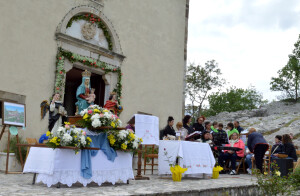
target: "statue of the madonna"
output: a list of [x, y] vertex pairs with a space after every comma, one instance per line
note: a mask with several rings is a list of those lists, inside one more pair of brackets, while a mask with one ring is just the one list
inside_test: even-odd
[[[90, 105], [94, 103], [90, 101], [91, 93], [94, 93], [92, 92], [91, 91], [90, 80], [91, 72], [90, 72], [86, 70], [83, 72], [82, 73], [82, 81], [81, 85], [77, 88], [76, 95], [77, 100], [76, 105], [78, 108], [78, 113], [79, 113], [83, 110], [87, 108], [88, 108], [89, 104]], [[94, 94], [93, 95], [94, 97]]]

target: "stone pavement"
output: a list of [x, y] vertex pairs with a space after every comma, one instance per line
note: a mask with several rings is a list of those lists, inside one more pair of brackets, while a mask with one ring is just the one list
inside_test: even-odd
[[[71, 188], [61, 184], [61, 188], [57, 188], [53, 186], [49, 188], [45, 185], [40, 183], [39, 184], [31, 185], [33, 174], [11, 174], [5, 175], [4, 173], [0, 173], [0, 195], [67, 195], [81, 195], [85, 194], [102, 195], [175, 195], [199, 195], [197, 194], [206, 195], [216, 195], [211, 192], [213, 190], [223, 190], [222, 195], [232, 195], [228, 188], [237, 187], [254, 187], [255, 182], [252, 176], [244, 174], [233, 176], [226, 174], [220, 175], [219, 179], [205, 179], [183, 178], [182, 182], [173, 182], [171, 178], [166, 176], [162, 177], [158, 177], [157, 175], [148, 175], [151, 180], [141, 180], [137, 181], [131, 180], [129, 184], [121, 184], [112, 185], [107, 183], [99, 187], [97, 184], [93, 183], [85, 187], [79, 184], [75, 184]], [[202, 194], [206, 190], [209, 194]]]

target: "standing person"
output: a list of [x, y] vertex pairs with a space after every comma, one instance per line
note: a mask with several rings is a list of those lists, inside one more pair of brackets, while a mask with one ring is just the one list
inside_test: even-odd
[[163, 136], [167, 136], [169, 135], [176, 136], [176, 133], [173, 127], [174, 123], [174, 118], [171, 116], [169, 116], [167, 122], [167, 126], [164, 128], [163, 132]]
[[231, 134], [235, 132], [237, 132], [239, 134], [238, 130], [234, 128], [234, 124], [230, 122], [230, 123], [227, 124], [228, 133], [227, 131], [228, 136], [229, 138]]
[[231, 165], [232, 169], [230, 173], [230, 175], [236, 175], [236, 160], [238, 159], [242, 159], [244, 156], [245, 146], [244, 142], [240, 139], [239, 138], [239, 134], [235, 132], [234, 133], [230, 135], [230, 137], [229, 144], [227, 144], [224, 146], [241, 148], [242, 150], [237, 151], [225, 150], [224, 149], [224, 153], [221, 153], [218, 160], [218, 164], [223, 167], [224, 165], [224, 161], [228, 160], [229, 158], [231, 161]]
[[262, 167], [263, 162], [263, 158], [265, 154], [266, 151], [268, 150], [269, 146], [261, 133], [256, 132], [256, 129], [254, 128], [250, 128], [247, 143], [247, 145], [250, 151], [254, 153], [255, 160], [257, 169], [259, 169], [261, 173], [263, 172]]
[[190, 127], [190, 124], [192, 119], [190, 115], [185, 115], [182, 121], [183, 125], [183, 129], [184, 127], [187, 131], [189, 135], [190, 134], [194, 132], [194, 129]]
[[218, 130], [218, 122], [214, 121], [211, 127], [211, 130], [217, 133], [218, 132], [217, 128]]
[[61, 94], [57, 93], [55, 95], [54, 93], [52, 100], [50, 104], [49, 111], [49, 121], [48, 130], [51, 132], [53, 129], [56, 130], [67, 120], [67, 113], [64, 108], [62, 103], [60, 100], [60, 95]]
[[197, 122], [193, 124], [193, 127], [192, 128], [196, 131], [198, 131], [203, 132], [204, 130], [204, 126], [202, 125], [205, 119], [205, 118], [206, 117], [202, 116], [197, 118]]
[[239, 121], [234, 121], [234, 124], [233, 122], [235, 129], [237, 129], [239, 132], [239, 134], [244, 130], [241, 126], [240, 128]]

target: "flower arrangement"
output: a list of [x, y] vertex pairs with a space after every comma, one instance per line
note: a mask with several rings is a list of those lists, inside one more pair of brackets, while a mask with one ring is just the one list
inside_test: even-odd
[[165, 147], [164, 149], [164, 156], [168, 159], [165, 161], [168, 161], [170, 168], [171, 174], [172, 172], [172, 177], [173, 181], [181, 181], [182, 175], [183, 173], [187, 171], [187, 168], [183, 168], [176, 163], [176, 159], [183, 158], [179, 156], [175, 157], [177, 158], [172, 162], [170, 159], [172, 158], [172, 156], [168, 156], [168, 153]]
[[117, 128], [123, 125], [122, 124], [122, 123], [118, 116], [113, 114], [113, 113], [108, 110], [101, 107], [97, 105], [92, 105], [88, 107], [88, 108], [81, 111], [80, 114], [83, 118], [82, 120], [78, 122], [81, 126], [90, 129], [102, 127], [108, 127]]
[[126, 130], [122, 130], [117, 132], [115, 131], [108, 131], [108, 138], [110, 145], [114, 150], [131, 151], [135, 151], [137, 150], [139, 145], [142, 141], [142, 139], [137, 137], [130, 128]]
[[82, 130], [73, 125], [71, 127], [69, 122], [65, 122], [65, 126], [60, 127], [56, 130], [48, 131], [45, 135], [49, 137], [48, 143], [47, 141], [46, 145], [54, 149], [61, 146], [66, 146], [75, 147], [75, 152], [76, 154], [80, 151], [78, 150], [85, 147], [90, 147], [91, 142], [92, 142], [91, 138], [87, 137], [86, 138], [86, 133]]
[[213, 168], [213, 173], [212, 177], [213, 179], [217, 179], [219, 176], [219, 172], [223, 170], [223, 167], [222, 167], [218, 165]]

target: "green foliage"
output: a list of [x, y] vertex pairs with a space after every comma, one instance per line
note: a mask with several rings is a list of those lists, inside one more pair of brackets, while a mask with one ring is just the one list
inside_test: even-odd
[[186, 79], [186, 88], [185, 92], [191, 102], [190, 109], [188, 109], [190, 114], [195, 118], [200, 115], [201, 111], [203, 108], [203, 103], [207, 98], [208, 94], [212, 89], [220, 87], [225, 83], [224, 79], [220, 78], [221, 74], [221, 70], [218, 68], [218, 64], [213, 60], [209, 61], [207, 61], [204, 66], [192, 64], [189, 65], [187, 70]]
[[234, 87], [230, 87], [226, 92], [220, 92], [212, 93], [212, 94], [208, 96], [209, 106], [210, 104], [210, 109], [206, 111], [207, 115], [209, 116], [214, 115], [218, 113], [227, 111], [228, 112], [233, 112], [241, 110], [245, 110], [248, 109], [248, 110], [257, 108], [260, 105], [266, 103], [264, 102], [267, 102], [262, 100], [262, 96], [259, 92], [258, 93], [254, 87], [251, 86], [247, 89], [238, 88]]
[[[17, 139], [14, 135], [12, 138], [11, 136], [10, 143], [10, 150], [8, 151], [15, 153], [17, 160], [21, 163], [20, 159], [20, 155], [18, 147], [16, 146], [17, 142]], [[24, 162], [26, 155], [27, 152], [27, 148], [25, 147], [20, 147], [23, 160], [23, 162]], [[22, 144], [26, 144], [25, 140], [24, 142], [23, 140], [20, 136], [19, 138], [19, 143]]]
[[275, 91], [279, 91], [283, 93], [283, 99], [286, 98], [292, 99], [296, 102], [298, 98], [300, 77], [300, 53], [299, 49], [300, 39], [298, 39], [298, 41], [294, 44], [295, 48], [293, 51], [293, 54], [289, 55], [289, 59], [287, 64], [281, 69], [276, 73], [278, 73], [278, 77], [272, 77], [271, 79], [270, 86], [271, 84], [270, 90]]
[[257, 169], [253, 172], [257, 180], [258, 185], [263, 195], [268, 195], [272, 196], [277, 195], [291, 195], [296, 192], [295, 191], [299, 189], [300, 178], [300, 170], [297, 171], [293, 173], [292, 172], [287, 176], [281, 176], [280, 172], [278, 171], [278, 167], [275, 163], [271, 163], [271, 167], [274, 168], [272, 173], [270, 174], [264, 173], [266, 174], [261, 174]]
[[71, 18], [67, 25], [67, 28], [71, 27], [74, 20], [75, 21], [80, 20], [84, 20], [93, 24], [95, 24], [99, 27], [97, 28], [101, 28], [108, 43], [109, 49], [110, 50], [112, 51], [113, 48], [112, 47], [113, 45], [111, 40], [111, 36], [108, 30], [108, 29], [103, 21], [99, 18], [92, 14], [85, 14], [83, 15], [78, 15]]

